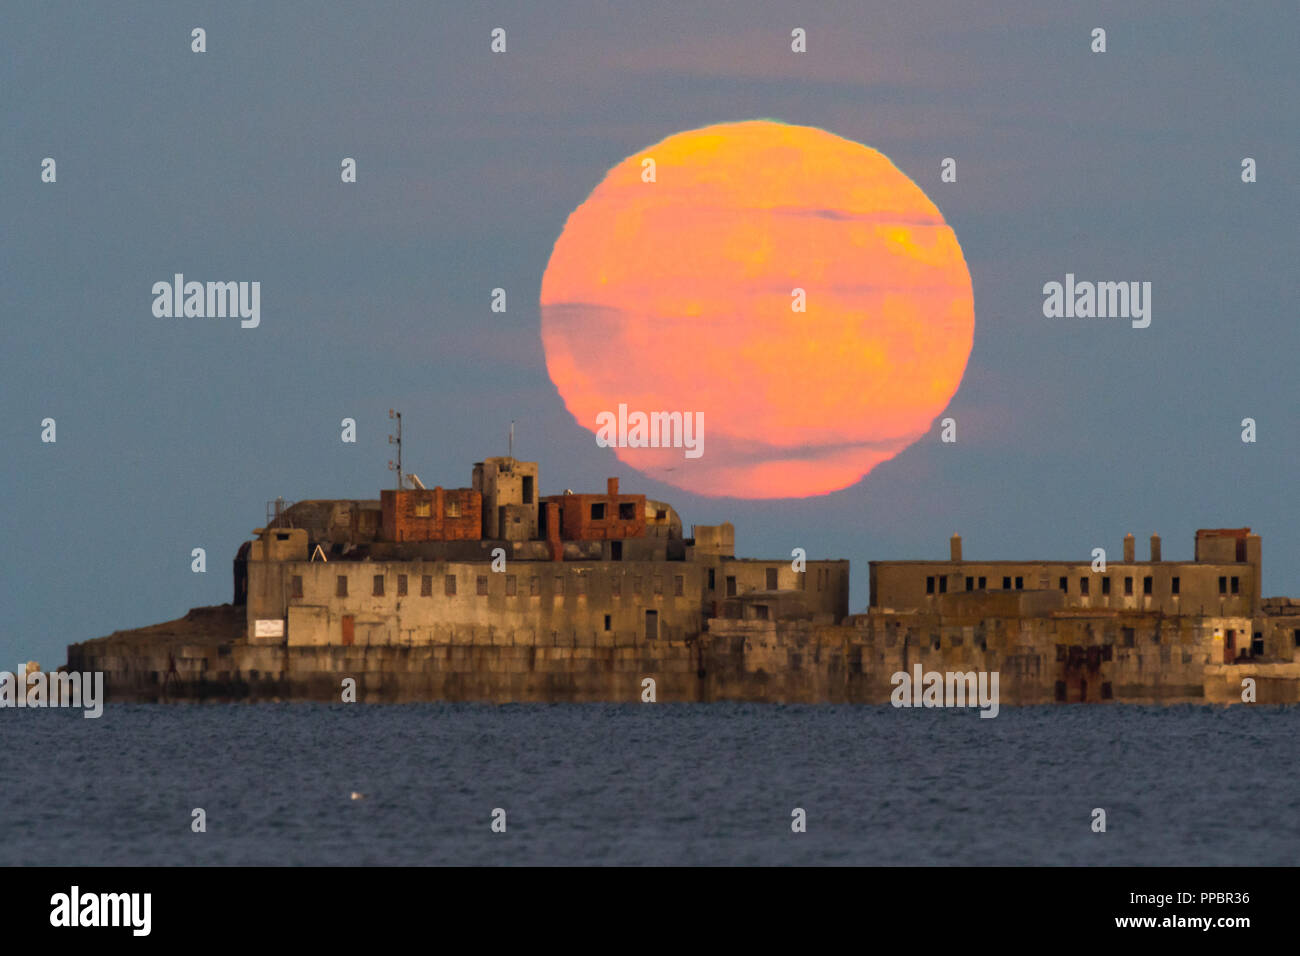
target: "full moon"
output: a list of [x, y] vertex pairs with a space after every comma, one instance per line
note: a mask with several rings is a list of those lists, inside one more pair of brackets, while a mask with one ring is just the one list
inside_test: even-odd
[[819, 129], [764, 120], [721, 124], [673, 135], [619, 162], [569, 216], [540, 283], [541, 331], [548, 372], [567, 408], [580, 425], [600, 435], [599, 419], [618, 414], [677, 412], [703, 423], [697, 455], [677, 447], [614, 447], [618, 460], [665, 483], [706, 496], [773, 498], [819, 496], [853, 484], [926, 434], [958, 389], [973, 344], [974, 314], [971, 278], [955, 234], [920, 188], [878, 151]]

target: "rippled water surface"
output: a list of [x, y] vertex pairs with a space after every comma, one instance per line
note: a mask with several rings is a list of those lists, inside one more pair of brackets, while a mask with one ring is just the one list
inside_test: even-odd
[[[1300, 708], [1093, 706], [1004, 708], [996, 719], [980, 719], [975, 711], [729, 704], [336, 706], [298, 703], [243, 705], [115, 705], [96, 721], [65, 710], [0, 710], [0, 863], [109, 864], [1284, 864], [1300, 863]], [[807, 813], [807, 833], [791, 833], [792, 809]], [[1107, 813], [1107, 833], [1091, 832], [1092, 809]], [[192, 810], [206, 810], [207, 832], [191, 832]], [[506, 810], [506, 833], [490, 829], [495, 808]]]

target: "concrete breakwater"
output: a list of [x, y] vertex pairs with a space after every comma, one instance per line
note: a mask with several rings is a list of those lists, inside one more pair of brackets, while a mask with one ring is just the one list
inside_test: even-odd
[[69, 669], [105, 672], [108, 701], [230, 700], [341, 700], [344, 679], [354, 679], [357, 702], [463, 701], [506, 702], [639, 702], [652, 685], [655, 701], [888, 704], [895, 687], [893, 676], [901, 672], [999, 672], [1002, 705], [1080, 702], [1240, 703], [1244, 678], [1254, 680], [1256, 702], [1272, 704], [1300, 702], [1300, 662], [1223, 664], [1211, 630], [1190, 626], [1166, 631], [1160, 646], [1130, 647], [1108, 642], [1104, 631], [1089, 645], [1069, 628], [1025, 627], [1021, 621], [983, 622], [931, 637], [901, 626], [887, 614], [856, 614], [837, 625], [800, 621], [712, 620], [706, 630], [686, 640], [629, 640], [593, 632], [563, 636], [486, 628], [464, 630], [443, 643], [301, 646], [254, 643], [242, 638], [243, 608], [227, 605], [197, 609], [175, 621], [70, 646]]

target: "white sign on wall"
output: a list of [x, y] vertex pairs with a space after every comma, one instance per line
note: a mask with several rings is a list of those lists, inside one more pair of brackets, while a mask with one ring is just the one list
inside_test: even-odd
[[259, 619], [255, 621], [254, 637], [284, 637], [284, 623], [283, 619], [277, 619], [271, 620]]

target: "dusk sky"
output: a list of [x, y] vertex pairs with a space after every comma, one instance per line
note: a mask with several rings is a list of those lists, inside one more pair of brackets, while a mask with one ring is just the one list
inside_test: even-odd
[[[516, 456], [540, 462], [540, 491], [603, 490], [606, 477], [674, 504], [686, 525], [734, 521], [738, 556], [850, 558], [853, 612], [866, 607], [868, 560], [947, 557], [947, 537], [961, 532], [967, 559], [1087, 559], [1097, 545], [1118, 556], [1124, 534], [1163, 536], [1165, 559], [1190, 559], [1196, 528], [1249, 526], [1263, 537], [1264, 595], [1300, 595], [1297, 213], [1300, 9], [1292, 2], [1239, 7], [1208, 3], [1051, 5], [1015, 1], [990, 14], [975, 4], [759, 3], [737, 4], [368, 4], [346, 13], [305, 4], [6, 4], [0, 15], [0, 263], [4, 532], [0, 669], [65, 663], [66, 645], [231, 600], [231, 560], [274, 498], [372, 498], [391, 485], [388, 408], [404, 412], [406, 466], [429, 486], [468, 487], [473, 462], [505, 453], [509, 421], [516, 420]], [[763, 117], [822, 129], [882, 152], [935, 203], [960, 243], [974, 288], [974, 342], [960, 387], [942, 415], [957, 420], [958, 442], [941, 444], [938, 426], [845, 491], [802, 499], [746, 500], [695, 495], [634, 473], [570, 416], [546, 371], [538, 305], [542, 274], [566, 220], [618, 162], [681, 130]], [[261, 326], [244, 330], [236, 318], [155, 318], [151, 286], [178, 273], [197, 281], [261, 281]], [[1070, 273], [1080, 280], [1151, 282], [1152, 320], [1045, 318], [1043, 286]], [[342, 157], [357, 159], [357, 183], [340, 182]], [[507, 53], [489, 52], [492, 28], [507, 30]], [[807, 30], [808, 53], [790, 52], [792, 28]], [[339, 441], [344, 417], [357, 420], [357, 444]], [[192, 28], [206, 29], [207, 53], [190, 52]], [[508, 312], [489, 310], [494, 287], [507, 289]], [[1242, 158], [1257, 160], [1258, 182], [1242, 183]], [[194, 547], [207, 549], [207, 573], [191, 573]], [[939, 181], [943, 158], [956, 159], [957, 182]], [[1094, 27], [1107, 30], [1107, 52], [1089, 50]], [[41, 182], [43, 158], [57, 160], [57, 183]], [[57, 420], [57, 442], [41, 442], [42, 419]], [[1258, 442], [1240, 440], [1245, 417], [1257, 421]], [[680, 363], [709, 368], [688, 348]]]

